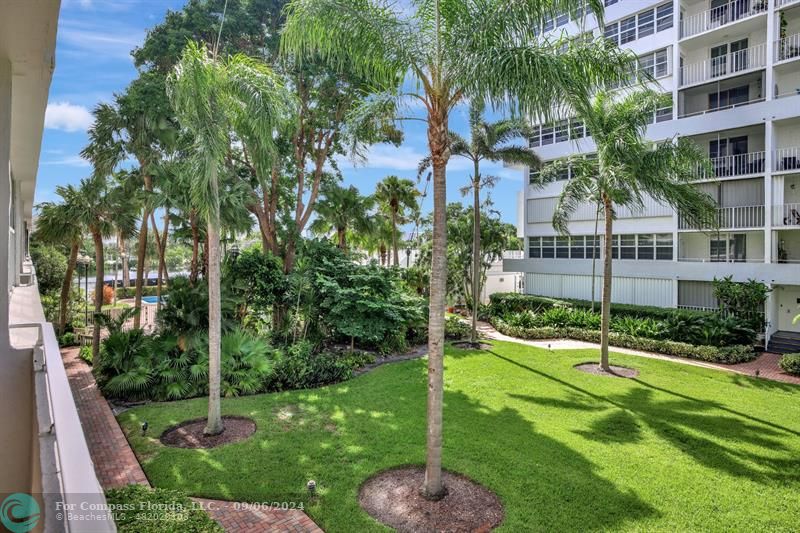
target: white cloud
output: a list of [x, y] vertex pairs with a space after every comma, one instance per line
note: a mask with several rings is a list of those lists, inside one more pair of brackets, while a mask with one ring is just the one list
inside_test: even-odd
[[47, 106], [45, 118], [45, 127], [51, 129], [61, 130], [69, 132], [84, 131], [88, 129], [94, 122], [93, 117], [87, 108], [79, 105], [75, 105], [68, 102], [53, 102]]
[[86, 160], [79, 156], [68, 156], [58, 159], [50, 160], [41, 162], [42, 165], [55, 166], [66, 166], [73, 167], [82, 168], [91, 167], [90, 163]]
[[[363, 161], [354, 161], [347, 159], [339, 159], [340, 166], [344, 168], [368, 168], [404, 171], [416, 171], [421, 160], [425, 157], [424, 153], [406, 145], [396, 146], [389, 144], [376, 144], [369, 149]], [[448, 170], [454, 171], [471, 169], [467, 160], [459, 157], [452, 157], [448, 164]]]
[[130, 53], [133, 48], [141, 44], [145, 34], [141, 29], [128, 26], [117, 22], [102, 25], [94, 24], [76, 20], [64, 19], [59, 23], [59, 46], [64, 53], [79, 57], [89, 57], [93, 59], [111, 59], [115, 60], [124, 58], [130, 60]]
[[92, 3], [92, 0], [79, 0], [81, 7], [87, 8], [91, 7]]

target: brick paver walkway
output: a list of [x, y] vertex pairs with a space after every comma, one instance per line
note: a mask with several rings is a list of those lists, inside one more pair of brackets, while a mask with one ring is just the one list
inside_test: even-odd
[[[110, 407], [98, 389], [89, 366], [78, 357], [78, 348], [62, 349], [62, 356], [84, 433], [99, 481], [104, 489], [119, 488], [132, 483], [150, 485]], [[291, 533], [310, 532], [321, 533], [322, 531], [302, 510], [258, 509], [242, 505], [243, 509], [235, 509], [236, 502], [194, 498], [227, 532], [238, 533]]]
[[[782, 371], [778, 363], [780, 354], [764, 353], [755, 360], [750, 362], [731, 365], [711, 363], [672, 356], [616, 347], [610, 348], [614, 352], [656, 359], [666, 360], [683, 364], [727, 371], [750, 376], [756, 376], [757, 372], [759, 377], [776, 381], [795, 384], [800, 384], [800, 377], [790, 375]], [[546, 340], [527, 340], [505, 335], [497, 331], [491, 324], [484, 322], [478, 322], [478, 328], [480, 333], [487, 338], [518, 343], [536, 347], [555, 350], [566, 349], [582, 349], [586, 348], [599, 349], [601, 345], [593, 343], [566, 339]]]

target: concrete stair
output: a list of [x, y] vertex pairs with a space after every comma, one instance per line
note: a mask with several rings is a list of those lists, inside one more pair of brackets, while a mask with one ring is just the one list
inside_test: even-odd
[[800, 333], [796, 332], [782, 331], [778, 331], [771, 336], [768, 344], [767, 351], [780, 354], [789, 353], [800, 353]]

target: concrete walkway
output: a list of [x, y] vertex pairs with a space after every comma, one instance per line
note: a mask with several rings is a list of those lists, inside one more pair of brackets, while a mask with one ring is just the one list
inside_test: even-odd
[[[721, 370], [734, 373], [800, 385], [800, 377], [787, 374], [779, 367], [780, 354], [764, 353], [755, 360], [750, 362], [730, 365], [719, 364], [660, 354], [624, 348], [611, 347], [611, 351], [624, 354], [669, 361], [681, 364]], [[497, 331], [491, 324], [484, 322], [478, 322], [479, 332], [486, 338], [517, 343], [544, 349], [556, 350], [577, 349], [600, 349], [600, 344], [567, 339], [539, 340], [528, 340], [507, 336]]]
[[[104, 490], [123, 487], [129, 484], [141, 484], [150, 486], [149, 482], [106, 400], [99, 391], [89, 366], [78, 357], [78, 348], [62, 349], [62, 356], [84, 433], [98, 478]], [[294, 509], [290, 510], [249, 508], [245, 505], [238, 506], [236, 502], [194, 498], [227, 532], [246, 533], [279, 532], [293, 533], [322, 531], [303, 511]]]

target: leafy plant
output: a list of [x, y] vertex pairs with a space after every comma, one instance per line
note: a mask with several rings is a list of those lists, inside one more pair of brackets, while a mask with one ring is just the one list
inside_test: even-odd
[[460, 318], [455, 316], [447, 316], [445, 320], [445, 336], [447, 339], [458, 340], [464, 339], [469, 337], [471, 332], [470, 326]]
[[795, 353], [791, 354], [786, 354], [782, 356], [779, 362], [780, 367], [787, 373], [800, 376], [800, 353]]
[[[131, 484], [125, 487], [107, 491], [106, 500], [111, 508], [121, 510], [112, 512], [119, 533], [221, 533], [225, 530], [182, 492], [178, 491], [158, 488], [152, 489], [142, 485]], [[153, 509], [159, 509], [159, 513], [164, 515], [163, 519], [153, 520]]]
[[771, 290], [766, 284], [752, 279], [745, 282], [732, 282], [732, 276], [727, 276], [721, 279], [714, 278], [712, 282], [714, 296], [720, 301], [720, 307], [728, 313], [743, 320], [747, 327], [758, 332], [762, 331], [764, 326], [764, 305]]

